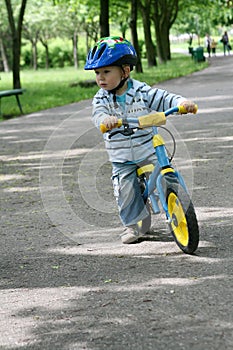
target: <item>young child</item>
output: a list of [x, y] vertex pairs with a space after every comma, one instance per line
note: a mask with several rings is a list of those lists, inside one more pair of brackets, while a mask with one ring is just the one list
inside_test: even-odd
[[[184, 97], [170, 93], [164, 90], [155, 88], [153, 89], [145, 83], [130, 78], [130, 72], [136, 64], [137, 60], [137, 56], [134, 48], [130, 42], [123, 38], [119, 37], [107, 37], [99, 40], [89, 52], [84, 69], [87, 70], [94, 70], [96, 75], [96, 81], [100, 89], [94, 97], [93, 102], [93, 111], [92, 116], [93, 122], [99, 130], [100, 124], [104, 124], [108, 130], [110, 130], [117, 127], [117, 119], [126, 116], [131, 116], [135, 117], [147, 114], [153, 111], [163, 111], [169, 108], [179, 105], [183, 105], [188, 113], [195, 113], [195, 106], [194, 102], [186, 100]], [[104, 135], [105, 144], [112, 166], [112, 179], [115, 197], [118, 205], [120, 218], [125, 228], [121, 236], [122, 243], [127, 244], [135, 242], [144, 233], [137, 230], [137, 222], [144, 219], [149, 215], [140, 193], [140, 189], [136, 173], [137, 166], [146, 163], [155, 163], [156, 159], [152, 142], [152, 133], [150, 128], [137, 130], [134, 135], [124, 136], [118, 133], [110, 138], [108, 131]]]

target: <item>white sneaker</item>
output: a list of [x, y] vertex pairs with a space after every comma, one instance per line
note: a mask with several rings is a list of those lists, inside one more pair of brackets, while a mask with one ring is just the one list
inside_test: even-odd
[[123, 244], [129, 244], [137, 241], [141, 236], [137, 229], [135, 228], [131, 226], [132, 227], [126, 227], [122, 235], [121, 236], [121, 240]]

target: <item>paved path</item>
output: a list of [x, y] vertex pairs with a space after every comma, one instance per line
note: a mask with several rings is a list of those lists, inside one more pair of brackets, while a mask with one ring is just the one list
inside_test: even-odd
[[0, 349], [79, 349], [104, 349], [229, 350], [233, 348], [232, 261], [233, 242], [232, 227], [233, 209], [232, 162], [233, 132], [233, 56], [211, 58], [211, 66], [203, 71], [178, 79], [165, 82], [159, 86], [196, 100], [199, 106], [199, 116], [184, 116], [171, 118], [168, 124], [175, 133], [178, 142], [177, 163], [189, 183], [200, 226], [201, 242], [196, 256], [189, 256], [182, 254], [168, 235], [161, 216], [154, 220], [154, 234], [136, 245], [122, 246], [119, 240], [119, 222], [112, 193], [109, 168], [101, 137], [90, 122], [90, 101], [83, 102], [41, 112], [0, 123], [1, 169], [0, 176], [1, 194], [0, 315]]

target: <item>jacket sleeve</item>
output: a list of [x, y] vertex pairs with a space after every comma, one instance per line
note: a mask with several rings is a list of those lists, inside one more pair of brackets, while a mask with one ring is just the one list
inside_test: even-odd
[[104, 103], [104, 100], [102, 96], [101, 97], [98, 93], [94, 96], [92, 104], [93, 107], [92, 110], [92, 121], [97, 128], [99, 129], [100, 127], [100, 125], [106, 117], [110, 115], [110, 110], [109, 112], [108, 104]]
[[147, 97], [149, 105], [148, 106], [151, 110], [160, 111], [164, 111], [170, 108], [178, 106], [180, 103], [186, 100], [187, 99], [182, 96], [171, 93], [168, 93], [166, 90], [154, 88], [150, 88], [147, 92]]

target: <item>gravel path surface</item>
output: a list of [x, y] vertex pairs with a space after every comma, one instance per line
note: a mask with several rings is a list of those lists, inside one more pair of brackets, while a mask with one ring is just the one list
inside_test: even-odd
[[233, 138], [233, 56], [212, 58], [210, 67], [187, 77], [165, 82], [159, 86], [196, 100], [200, 110], [197, 116], [181, 116], [170, 118], [168, 124], [176, 135], [178, 148], [176, 162], [189, 184], [200, 227], [200, 244], [195, 256], [182, 254], [169, 235], [162, 215], [153, 218], [153, 232], [137, 244], [123, 246], [119, 239], [121, 229], [112, 192], [110, 177], [111, 171], [101, 137], [90, 121], [91, 100], [40, 112], [0, 123], [0, 184], [1, 188], [0, 305], [0, 349], [83, 350], [123, 349], [190, 350], [233, 350], [232, 258], [233, 246], [232, 224], [233, 214], [232, 158]]

